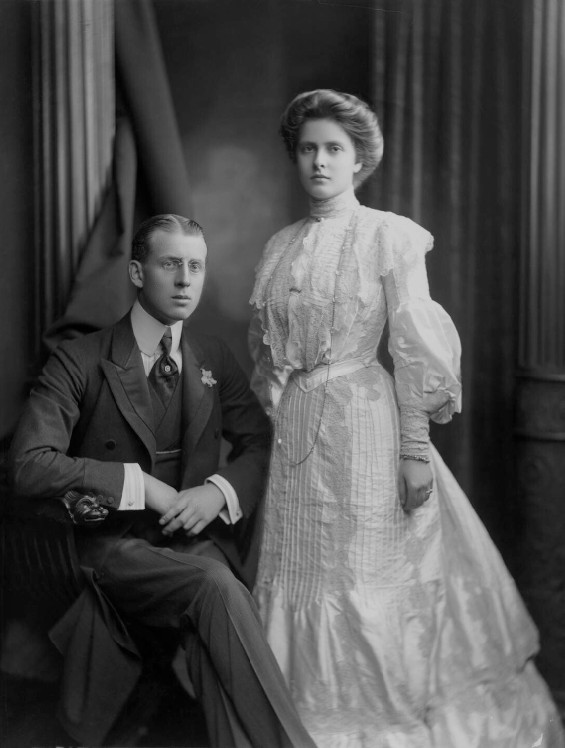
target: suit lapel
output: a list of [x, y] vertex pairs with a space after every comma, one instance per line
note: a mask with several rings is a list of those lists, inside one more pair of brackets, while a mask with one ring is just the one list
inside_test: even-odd
[[202, 382], [202, 370], [205, 366], [205, 361], [202, 351], [189, 340], [189, 336], [185, 330], [181, 339], [183, 366], [183, 409], [187, 419], [187, 424], [183, 441], [183, 455], [185, 460], [195, 448], [210, 417], [214, 401], [213, 389]]
[[102, 360], [101, 364], [118, 408], [128, 423], [143, 442], [153, 459], [156, 449], [151, 398], [140, 352], [135, 340], [131, 326], [129, 313], [115, 325], [110, 356], [110, 360]]

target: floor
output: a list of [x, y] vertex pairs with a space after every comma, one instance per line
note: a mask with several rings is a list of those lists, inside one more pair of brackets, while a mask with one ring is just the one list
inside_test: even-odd
[[[141, 688], [126, 708], [120, 719], [108, 737], [105, 746], [117, 747], [136, 746], [140, 748], [155, 748], [159, 746], [170, 748], [209, 748], [203, 716], [199, 706], [188, 698], [172, 675], [169, 681], [150, 684], [145, 689]], [[0, 747], [5, 748], [78, 748], [77, 744], [60, 726], [55, 716], [57, 695], [56, 689], [49, 685], [0, 676]]]
[[[104, 744], [108, 748], [124, 748], [131, 746], [142, 748], [209, 748], [203, 716], [199, 706], [188, 698], [172, 673], [170, 677], [160, 681], [145, 684], [127, 706], [122, 716]], [[55, 714], [56, 710], [57, 690], [53, 686], [3, 677], [0, 673], [0, 748], [79, 748], [77, 743], [65, 733], [58, 723]]]

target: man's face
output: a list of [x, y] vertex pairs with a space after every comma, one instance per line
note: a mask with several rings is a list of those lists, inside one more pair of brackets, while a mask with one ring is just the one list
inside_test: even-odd
[[152, 316], [164, 324], [169, 325], [180, 320], [186, 320], [195, 310], [201, 297], [205, 276], [207, 248], [202, 235], [184, 235], [180, 232], [170, 233], [158, 229], [150, 238], [150, 249], [145, 262], [131, 261], [129, 268], [131, 280], [139, 290], [139, 300], [143, 308]]

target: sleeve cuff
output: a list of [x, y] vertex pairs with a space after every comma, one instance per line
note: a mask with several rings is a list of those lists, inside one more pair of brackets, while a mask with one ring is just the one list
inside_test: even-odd
[[427, 413], [410, 408], [400, 408], [400, 429], [401, 437], [400, 452], [401, 456], [411, 457], [416, 459], [421, 458], [428, 458], [429, 454], [429, 418]]
[[224, 478], [218, 474], [214, 474], [205, 481], [206, 483], [210, 482], [217, 486], [222, 492], [226, 501], [226, 508], [220, 511], [219, 516], [226, 524], [235, 524], [243, 515], [236, 492], [232, 485]]
[[124, 482], [122, 494], [118, 511], [125, 511], [141, 510], [145, 508], [145, 493], [143, 475], [141, 468], [137, 463], [124, 463]]

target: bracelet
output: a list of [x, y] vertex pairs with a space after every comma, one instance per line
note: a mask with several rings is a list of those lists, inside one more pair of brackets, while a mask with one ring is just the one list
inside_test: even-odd
[[430, 463], [430, 458], [424, 455], [414, 455], [400, 454], [400, 459], [403, 460], [412, 460], [421, 462], [426, 463]]

